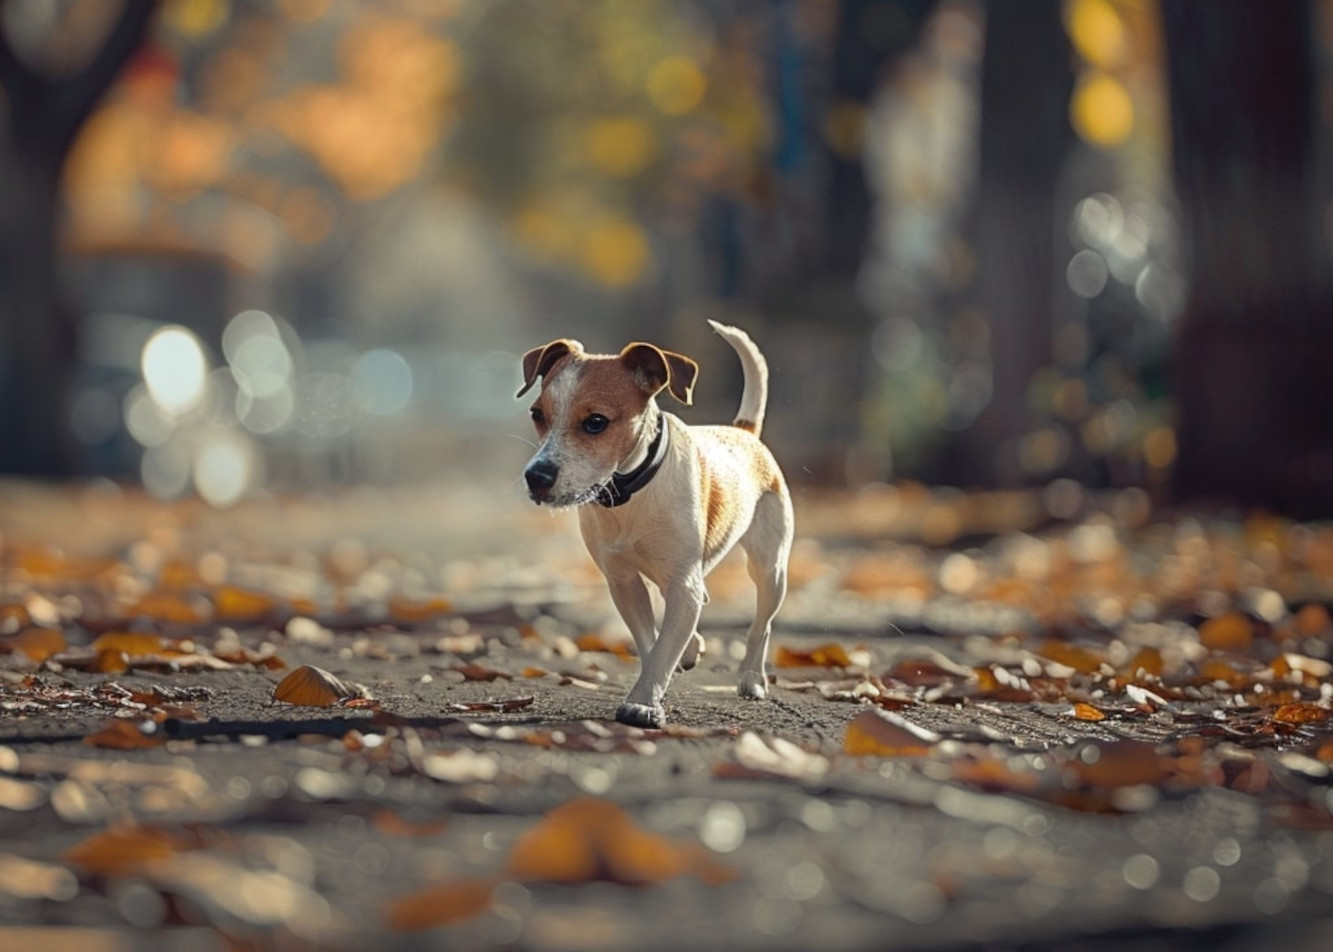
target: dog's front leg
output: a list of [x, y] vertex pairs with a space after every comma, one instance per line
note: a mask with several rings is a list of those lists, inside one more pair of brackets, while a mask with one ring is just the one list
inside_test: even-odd
[[640, 661], [647, 659], [656, 640], [656, 631], [652, 604], [645, 582], [637, 571], [631, 569], [621, 572], [605, 572], [611, 597], [634, 641]]
[[639, 678], [617, 711], [616, 720], [637, 727], [659, 728], [665, 723], [665, 712], [662, 702], [672, 676], [689, 641], [694, 635], [706, 597], [701, 572], [696, 572], [669, 584], [663, 593], [665, 603], [661, 631], [651, 651], [642, 657], [642, 666]]

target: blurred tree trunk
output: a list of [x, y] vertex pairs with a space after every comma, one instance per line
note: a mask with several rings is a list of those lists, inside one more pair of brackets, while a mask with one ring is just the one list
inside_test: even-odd
[[141, 42], [156, 5], [150, 0], [127, 0], [103, 44], [85, 65], [67, 74], [48, 76], [28, 63], [14, 50], [0, 27], [0, 203], [0, 472], [45, 476], [69, 475], [73, 467], [67, 412], [68, 385], [76, 356], [75, 319], [62, 300], [57, 273], [57, 226], [62, 168], [78, 133], [100, 99]]
[[1317, 131], [1313, 7], [1303, 0], [1202, 4], [1178, 0], [1162, 0], [1167, 45], [1176, 188], [1182, 205], [1190, 296], [1177, 330], [1173, 367], [1179, 411], [1175, 491], [1181, 499], [1208, 498], [1271, 506], [1300, 515], [1333, 515], [1333, 377], [1327, 364], [1333, 349], [1327, 240], [1322, 236], [1325, 198], [1317, 176]]
[[989, 322], [993, 393], [991, 401], [972, 426], [958, 435], [945, 452], [941, 475], [948, 481], [966, 485], [1010, 485], [1024, 481], [1015, 445], [1034, 423], [1027, 398], [1033, 374], [1052, 363], [1052, 309], [1056, 284], [1063, 272], [1058, 253], [1063, 247], [1055, 202], [1058, 178], [1075, 139], [1067, 114], [1074, 78], [1059, 0], [995, 0], [986, 4], [978, 150], [979, 154], [974, 240], [977, 259], [976, 297]]

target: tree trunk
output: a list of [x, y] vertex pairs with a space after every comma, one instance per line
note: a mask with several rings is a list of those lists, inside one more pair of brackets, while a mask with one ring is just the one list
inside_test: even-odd
[[1251, 4], [1238, 0], [1206, 5], [1179, 0], [1163, 0], [1162, 9], [1168, 51], [1175, 183], [1183, 211], [1190, 297], [1178, 326], [1173, 369], [1178, 406], [1178, 455], [1173, 487], [1181, 499], [1205, 498], [1268, 506], [1305, 516], [1333, 514], [1333, 379], [1327, 364], [1333, 348], [1326, 242], [1322, 234], [1323, 198], [1316, 173], [1315, 73], [1313, 64], [1311, 6], [1302, 0]]
[[1000, 0], [986, 4], [978, 149], [979, 153], [974, 241], [977, 260], [976, 297], [989, 322], [993, 398], [972, 426], [958, 435], [945, 452], [942, 473], [952, 483], [1008, 486], [1026, 480], [1016, 458], [1016, 441], [1034, 425], [1027, 398], [1033, 374], [1052, 363], [1052, 312], [1056, 283], [1061, 273], [1055, 200], [1061, 170], [1075, 140], [1067, 114], [1074, 78], [1058, 0]]
[[60, 182], [64, 164], [80, 129], [142, 40], [157, 6], [152, 0], [126, 0], [103, 43], [86, 64], [56, 76], [42, 75], [12, 49], [0, 23], [0, 262], [0, 471], [31, 476], [66, 476], [75, 471], [67, 409], [69, 386], [76, 359], [76, 321], [63, 302], [57, 274]]
[[0, 471], [24, 475], [62, 475], [72, 472], [73, 458], [70, 445], [67, 406], [69, 377], [75, 361], [75, 338], [72, 317], [61, 301], [58, 289], [55, 233], [58, 199], [60, 159], [30, 145], [17, 147], [0, 156], [0, 409]]

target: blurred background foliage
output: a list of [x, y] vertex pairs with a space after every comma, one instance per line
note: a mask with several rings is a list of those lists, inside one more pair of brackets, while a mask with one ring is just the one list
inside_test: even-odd
[[576, 336], [598, 351], [647, 338], [703, 359], [699, 419], [726, 417], [738, 396], [739, 370], [705, 330], [708, 315], [750, 327], [775, 367], [769, 437], [799, 485], [852, 485], [908, 479], [962, 486], [1142, 487], [1158, 498], [1220, 498], [1310, 514], [1333, 510], [1327, 209], [1329, 12], [1327, 3], [1160, 0], [405, 0], [0, 0], [0, 470], [35, 476], [98, 474], [138, 480], [162, 498], [193, 492], [224, 506], [253, 491], [423, 479], [445, 472], [518, 471], [527, 434], [512, 396], [519, 353], [554, 336]]

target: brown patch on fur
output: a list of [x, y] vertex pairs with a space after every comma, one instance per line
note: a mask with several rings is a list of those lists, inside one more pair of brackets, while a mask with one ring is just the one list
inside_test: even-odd
[[757, 428], [754, 422], [744, 419], [736, 419], [731, 425], [737, 428], [753, 434], [757, 434]]
[[721, 482], [704, 472], [706, 506], [705, 511], [705, 552], [712, 552], [723, 543], [727, 530], [734, 518], [731, 501]]
[[[631, 423], [641, 415], [650, 397], [634, 381], [616, 357], [597, 356], [581, 360], [579, 367], [579, 380], [571, 403], [567, 426], [571, 442], [613, 464], [629, 455], [641, 434]], [[581, 427], [582, 421], [592, 414], [601, 414], [612, 422], [602, 434], [586, 434]]]

